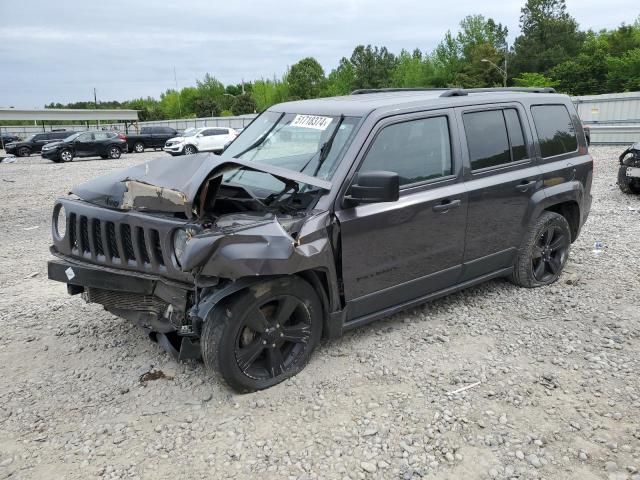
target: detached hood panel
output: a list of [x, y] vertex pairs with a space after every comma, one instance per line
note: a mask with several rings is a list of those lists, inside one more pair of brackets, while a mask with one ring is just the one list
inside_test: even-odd
[[162, 158], [102, 176], [73, 188], [72, 192], [83, 200], [97, 205], [124, 210], [141, 210], [176, 213], [185, 213], [188, 218], [193, 217], [193, 204], [202, 185], [207, 179], [219, 176], [228, 171], [239, 169], [246, 169], [268, 173], [282, 180], [293, 181], [327, 190], [331, 190], [331, 183], [305, 174], [266, 164], [232, 158], [227, 159], [208, 153], [183, 156], [179, 160], [172, 157]]

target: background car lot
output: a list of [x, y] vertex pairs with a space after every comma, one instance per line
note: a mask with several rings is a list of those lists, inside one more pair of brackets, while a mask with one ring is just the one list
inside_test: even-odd
[[[35, 156], [0, 166], [2, 213], [0, 228], [0, 362], [4, 366], [0, 387], [0, 479], [11, 473], [20, 478], [176, 478], [176, 471], [189, 472], [188, 478], [290, 478], [418, 478], [434, 471], [437, 478], [633, 478], [640, 465], [640, 327], [638, 323], [640, 264], [637, 247], [640, 236], [640, 197], [621, 194], [615, 182], [619, 154], [625, 147], [593, 147], [595, 162], [592, 212], [559, 282], [549, 288], [525, 290], [502, 281], [491, 282], [349, 333], [342, 339], [324, 343], [302, 374], [267, 391], [241, 396], [230, 393], [198, 363], [178, 364], [130, 324], [66, 294], [65, 287], [46, 279], [52, 201], [76, 184], [111, 170], [165, 155], [160, 152], [126, 156], [118, 160], [75, 160], [72, 165], [54, 164]], [[140, 376], [151, 370], [160, 370], [168, 377], [140, 384]], [[603, 242], [604, 249], [594, 253], [594, 243]], [[458, 394], [446, 393], [481, 383]]]

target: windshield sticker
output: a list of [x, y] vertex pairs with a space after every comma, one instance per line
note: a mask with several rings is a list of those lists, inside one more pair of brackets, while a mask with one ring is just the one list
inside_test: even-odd
[[331, 117], [327, 117], [310, 115], [296, 115], [290, 125], [294, 127], [308, 128], [312, 129], [321, 130], [326, 130], [328, 126], [329, 126], [333, 119]]

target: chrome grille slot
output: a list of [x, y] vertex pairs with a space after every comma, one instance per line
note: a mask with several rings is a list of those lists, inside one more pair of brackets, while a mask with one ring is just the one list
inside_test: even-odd
[[124, 250], [125, 261], [126, 260], [136, 261], [136, 257], [133, 245], [131, 234], [131, 227], [127, 224], [122, 224], [121, 228], [122, 243]]
[[116, 237], [116, 233], [115, 224], [112, 222], [107, 222], [107, 235], [110, 257], [113, 258], [120, 259], [120, 255], [117, 243]]
[[89, 242], [88, 221], [87, 216], [80, 216], [80, 236], [79, 234], [80, 241], [80, 248], [81, 252], [86, 253], [90, 253], [91, 251]]
[[93, 219], [93, 239], [96, 251], [96, 255], [105, 256], [104, 247], [102, 241], [102, 225], [100, 219]]

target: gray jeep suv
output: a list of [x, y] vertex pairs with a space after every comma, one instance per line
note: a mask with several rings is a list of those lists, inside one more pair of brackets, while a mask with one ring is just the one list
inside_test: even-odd
[[221, 155], [199, 154], [180, 160], [160, 159], [106, 175], [74, 188], [72, 197], [57, 199], [53, 211], [53, 256], [47, 268], [51, 279], [67, 283], [69, 291], [145, 328], [151, 337], [178, 358], [202, 358], [207, 367], [216, 370], [233, 389], [245, 392], [267, 388], [299, 372], [322, 337], [337, 337], [347, 330], [489, 279], [507, 277], [522, 287], [548, 286], [558, 278], [591, 207], [592, 164], [581, 123], [569, 98], [547, 89], [454, 89], [450, 90], [368, 90], [341, 97], [291, 102], [273, 106], [256, 118]]

